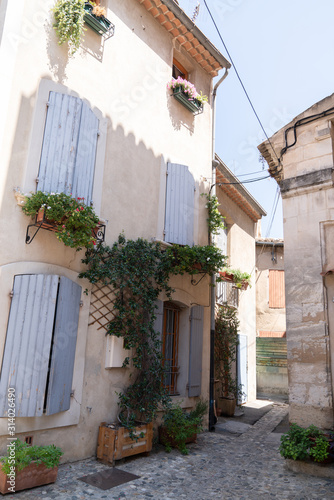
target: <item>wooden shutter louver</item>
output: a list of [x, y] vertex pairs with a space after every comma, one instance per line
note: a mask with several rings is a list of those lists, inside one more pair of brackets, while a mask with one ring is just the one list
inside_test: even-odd
[[48, 393], [47, 406], [49, 414], [68, 409], [72, 380], [81, 291], [81, 287], [67, 278], [56, 275], [17, 275], [14, 279], [13, 296], [10, 310], [4, 351], [0, 377], [0, 416], [5, 416], [8, 410], [7, 397], [9, 387], [15, 388], [16, 404], [16, 416], [29, 417], [42, 416], [44, 411], [46, 390]]
[[70, 395], [71, 395], [77, 333], [81, 293], [81, 287], [66, 277], [61, 277], [60, 280], [55, 321], [51, 363], [50, 369], [47, 399], [46, 414], [49, 415], [63, 411], [68, 410], [70, 406]]
[[91, 203], [92, 199], [93, 183], [99, 121], [86, 103], [77, 97], [50, 91], [49, 100], [41, 156], [38, 180], [38, 190], [48, 192], [63, 192], [74, 197], [84, 198], [87, 205]]
[[285, 289], [284, 270], [269, 270], [269, 308], [285, 308]]
[[8, 387], [14, 387], [16, 398], [16, 416], [23, 416], [30, 417], [42, 415], [48, 369], [53, 326], [58, 284], [58, 276], [38, 275], [17, 275], [14, 281], [13, 295], [9, 318], [0, 379], [0, 415], [4, 416], [7, 409], [7, 395]]
[[190, 342], [189, 363], [189, 388], [188, 397], [194, 397], [201, 395], [202, 365], [202, 357], [203, 335], [204, 314], [204, 310], [203, 306], [195, 306], [191, 308]]
[[168, 163], [167, 168], [166, 200], [165, 221], [165, 241], [182, 245], [193, 246], [194, 218], [194, 195], [195, 185], [193, 177], [189, 171], [187, 166], [178, 164]]

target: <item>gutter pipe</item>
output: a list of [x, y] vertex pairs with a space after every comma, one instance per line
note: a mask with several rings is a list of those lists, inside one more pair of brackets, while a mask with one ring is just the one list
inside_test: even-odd
[[[216, 294], [215, 283], [216, 285], [216, 279], [215, 274], [211, 276], [210, 290], [211, 294], [210, 327], [210, 375], [209, 398], [210, 401], [209, 406], [209, 431], [211, 432], [215, 431], [214, 393], [214, 354], [215, 332], [215, 316]], [[212, 184], [210, 190], [212, 195], [216, 195], [216, 169], [218, 162], [215, 158], [215, 109], [217, 89], [227, 76], [229, 71], [225, 67], [225, 72], [216, 84], [215, 84], [212, 95]], [[214, 235], [209, 232], [209, 244], [214, 245]]]

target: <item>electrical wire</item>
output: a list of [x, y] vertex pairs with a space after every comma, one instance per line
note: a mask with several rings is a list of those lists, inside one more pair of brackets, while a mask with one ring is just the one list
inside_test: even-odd
[[215, 21], [207, 4], [206, 0], [203, 1], [214, 25], [222, 43], [227, 53], [232, 66], [234, 68], [235, 72], [245, 94], [250, 105], [265, 136], [272, 149], [275, 156], [280, 165], [280, 160], [277, 155], [271, 142], [259, 117], [251, 100], [243, 83], [231, 56], [223, 39]]
[[278, 185], [277, 187], [273, 204], [272, 213], [270, 221], [267, 228], [266, 234], [266, 238], [268, 238], [271, 230], [276, 213], [277, 208], [280, 197], [280, 189]]

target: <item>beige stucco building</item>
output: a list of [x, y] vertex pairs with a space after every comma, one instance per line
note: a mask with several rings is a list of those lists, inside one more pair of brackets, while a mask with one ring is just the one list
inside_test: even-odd
[[[117, 414], [117, 393], [129, 383], [129, 370], [121, 366], [125, 355], [119, 339], [106, 337], [96, 304], [103, 294], [77, 275], [84, 269], [81, 260], [85, 254], [64, 246], [52, 232], [41, 230], [26, 244], [26, 229], [31, 220], [23, 214], [15, 196], [17, 192], [72, 190], [72, 181], [62, 177], [60, 165], [71, 165], [73, 176], [83, 179], [80, 165], [86, 162], [90, 177], [88, 196], [99, 216], [106, 221], [105, 243], [111, 245], [122, 231], [127, 239], [153, 239], [170, 242], [207, 245], [207, 229], [205, 201], [199, 194], [209, 191], [212, 175], [213, 77], [231, 65], [172, 0], [125, 0], [100, 2], [107, 8], [107, 17], [115, 27], [114, 37], [101, 36], [88, 27], [80, 47], [73, 57], [69, 57], [66, 44], [60, 46], [52, 24], [53, 0], [19, 0], [0, 3], [1, 44], [0, 49], [3, 100], [0, 121], [1, 141], [0, 218], [2, 249], [0, 259], [0, 315], [1, 407], [0, 430], [2, 450], [7, 445], [6, 391], [17, 359], [17, 396], [16, 437], [32, 436], [34, 444], [56, 443], [63, 449], [65, 461], [92, 456], [96, 450], [98, 427], [101, 421], [114, 421]], [[194, 288], [189, 276], [175, 277], [171, 284], [175, 289], [173, 300], [179, 315], [179, 374], [174, 398], [188, 408], [193, 406], [197, 396], [209, 398], [209, 351], [210, 319], [208, 278]], [[39, 316], [43, 304], [47, 304], [48, 320], [52, 325], [65, 288], [72, 293], [67, 312], [73, 314], [66, 324], [71, 324], [71, 335], [62, 330], [59, 359], [66, 359], [66, 404], [53, 396], [53, 387], [63, 383], [61, 376], [55, 374], [47, 392], [45, 388], [49, 367], [55, 360]], [[174, 98], [166, 88], [175, 68], [186, 73], [198, 90], [209, 96], [202, 114], [195, 115]], [[203, 345], [196, 363], [197, 389], [190, 394], [189, 364], [190, 325], [194, 306], [200, 309]], [[183, 201], [167, 202], [172, 183], [176, 178], [188, 193], [187, 231], [179, 233], [177, 242], [170, 229], [183, 214]], [[254, 220], [239, 238], [253, 238]], [[107, 319], [110, 312], [108, 304], [103, 313]], [[65, 150], [65, 161], [56, 155]], [[56, 183], [52, 176], [55, 171], [60, 174]], [[83, 196], [79, 186], [75, 195]], [[14, 322], [18, 317], [22, 328]], [[251, 321], [255, 326], [255, 313]], [[250, 251], [255, 256], [254, 245]]]
[[301, 114], [271, 137], [270, 142], [266, 141], [259, 146], [259, 150], [269, 164], [269, 171], [279, 184], [283, 201], [286, 295], [287, 333], [290, 421], [306, 426], [312, 424], [331, 429], [334, 423], [333, 408], [334, 313], [333, 308], [334, 284], [332, 271], [334, 267], [333, 254], [334, 206], [333, 171], [333, 116], [334, 94], [319, 102]]
[[239, 341], [236, 370], [237, 370], [238, 383], [243, 385], [242, 389], [245, 394], [243, 402], [256, 400], [256, 271], [256, 239], [261, 219], [266, 213], [263, 209], [220, 158], [216, 154], [217, 166], [216, 172], [217, 194], [220, 205], [219, 209], [224, 217], [226, 227], [217, 238], [216, 243], [228, 257], [228, 263], [231, 268], [238, 269], [251, 275], [251, 286], [245, 290], [239, 289], [228, 283], [217, 284], [217, 302], [227, 304], [237, 308], [239, 323]]

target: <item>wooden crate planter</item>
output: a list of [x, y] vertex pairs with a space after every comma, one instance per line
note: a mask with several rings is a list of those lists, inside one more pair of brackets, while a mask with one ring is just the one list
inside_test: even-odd
[[124, 427], [116, 427], [112, 428], [107, 426], [106, 422], [102, 422], [99, 428], [97, 454], [97, 458], [103, 461], [113, 463], [117, 460], [141, 453], [146, 453], [151, 451], [153, 438], [153, 423], [145, 424], [136, 427], [133, 432], [138, 436], [144, 432], [144, 436], [137, 439], [132, 439], [129, 434], [129, 430]]
[[[17, 471], [15, 477], [15, 485], [10, 483], [10, 479], [0, 468], [0, 490], [1, 494], [6, 494], [48, 484], [55, 482], [57, 478], [58, 468], [59, 467], [47, 468], [43, 463], [38, 465], [32, 463], [20, 471]], [[10, 488], [14, 488], [14, 491]]]

